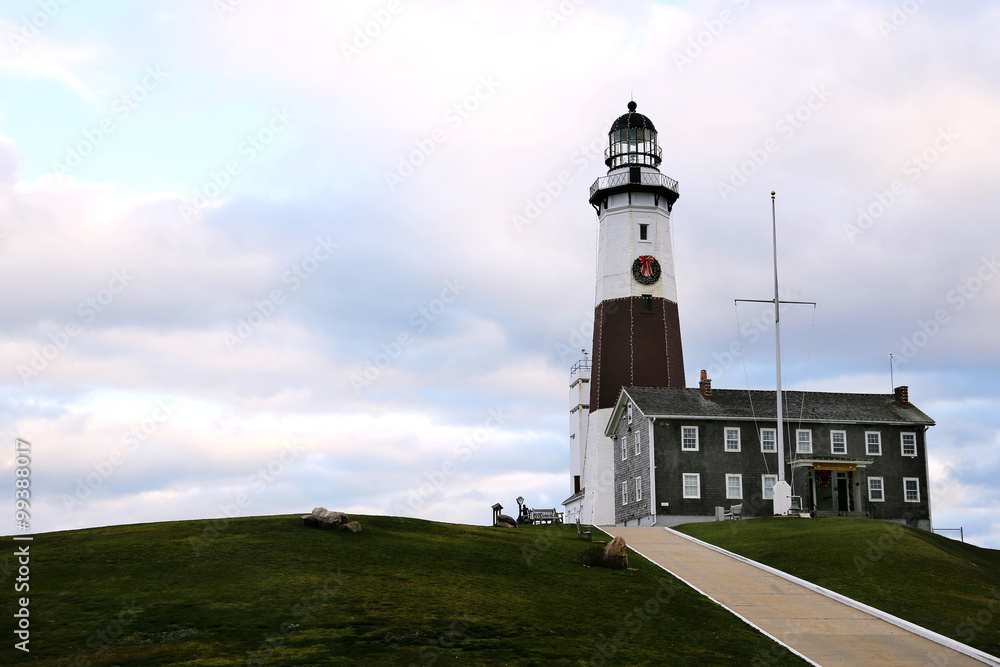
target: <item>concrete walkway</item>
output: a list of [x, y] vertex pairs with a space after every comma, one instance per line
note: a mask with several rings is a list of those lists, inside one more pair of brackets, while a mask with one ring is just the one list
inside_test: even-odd
[[[662, 527], [603, 527], [604, 532], [623, 537], [630, 548], [659, 565], [815, 663], [825, 667], [835, 665], [889, 665], [932, 667], [982, 666], [982, 662], [814, 591], [707, 547], [698, 544]], [[1000, 664], [999, 659], [985, 664]]]

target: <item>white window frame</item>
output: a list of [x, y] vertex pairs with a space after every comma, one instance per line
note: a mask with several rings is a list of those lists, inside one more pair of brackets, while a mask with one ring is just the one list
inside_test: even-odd
[[[811, 454], [813, 450], [812, 432], [811, 429], [796, 429], [796, 454]], [[803, 448], [803, 444], [801, 438], [802, 434], [807, 434], [808, 436], [807, 448]]]
[[[868, 497], [870, 502], [885, 502], [885, 486], [883, 477], [868, 477]], [[877, 480], [879, 487], [876, 492], [881, 496], [877, 498], [873, 497], [873, 493], [872, 482]]]
[[638, 502], [642, 500], [642, 476], [637, 476], [634, 481], [635, 491], [635, 501]]
[[[830, 430], [831, 452], [833, 454], [847, 454], [847, 434], [846, 430]], [[835, 434], [841, 434], [843, 437], [843, 449], [840, 451], [836, 450], [834, 438]]]
[[[729, 452], [741, 452], [741, 442], [740, 427], [724, 427], [724, 451]], [[729, 437], [731, 432], [735, 432], [735, 448], [730, 448], [730, 439]]]
[[[681, 426], [681, 451], [699, 451], [700, 446], [699, 443], [699, 430], [697, 426]], [[686, 438], [685, 433], [689, 429], [694, 429], [694, 447], [692, 448], [685, 445]]]
[[[776, 428], [761, 428], [760, 431], [761, 451], [764, 453], [777, 453], [776, 434]], [[773, 447], [772, 449], [766, 449], [765, 445], [767, 441], [764, 438], [764, 433], [769, 432], [772, 436], [771, 442]]]
[[622, 491], [622, 504], [623, 506], [628, 504], [628, 484], [627, 480], [622, 482], [621, 493]]
[[[726, 498], [729, 500], [741, 500], [743, 497], [742, 474], [726, 474]], [[736, 496], [731, 493], [730, 481], [734, 479], [738, 480], [738, 491]]]
[[[907, 457], [917, 457], [916, 432], [904, 432], [900, 434], [901, 452], [902, 456]], [[912, 437], [912, 453], [907, 453], [907, 445], [905, 439], [908, 436]]]
[[641, 440], [638, 433], [633, 432], [634, 442], [634, 454], [638, 456], [641, 452]]
[[[682, 476], [682, 490], [683, 498], [688, 499], [701, 499], [700, 490], [700, 473], [684, 473]], [[696, 495], [688, 495], [688, 478], [693, 478], [695, 483], [695, 489]]]
[[[865, 440], [866, 446], [865, 451], [867, 456], [879, 456], [882, 454], [881, 439], [881, 431], [865, 431]], [[871, 447], [870, 436], [876, 436], [876, 441], [877, 451], [872, 451]]]
[[[919, 478], [905, 477], [903, 479], [904, 501], [911, 503], [920, 503], [920, 485]], [[915, 486], [915, 490], [916, 498], [911, 499], [909, 495], [909, 489], [907, 489], [907, 482], [913, 482]]]
[[631, 426], [633, 419], [633, 407], [630, 401], [627, 405], [627, 424]]
[[628, 452], [627, 433], [626, 436], [621, 439], [621, 460], [623, 461], [627, 460]]
[[[765, 500], [774, 500], [774, 487], [778, 481], [778, 476], [775, 474], [764, 474], [761, 476], [762, 486], [762, 498]], [[773, 480], [769, 487], [767, 482], [770, 478]]]

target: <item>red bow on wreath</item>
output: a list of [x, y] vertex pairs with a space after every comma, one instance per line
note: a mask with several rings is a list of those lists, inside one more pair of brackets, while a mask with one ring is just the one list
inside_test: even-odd
[[654, 257], [647, 255], [645, 256], [639, 256], [638, 259], [641, 263], [641, 275], [645, 277], [651, 277], [653, 274], [653, 265]]

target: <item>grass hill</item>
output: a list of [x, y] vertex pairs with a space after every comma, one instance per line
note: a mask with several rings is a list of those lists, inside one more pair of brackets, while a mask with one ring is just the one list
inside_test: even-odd
[[[633, 553], [628, 572], [583, 567], [578, 557], [589, 545], [576, 539], [575, 527], [520, 527], [512, 530], [373, 516], [356, 517], [364, 527], [359, 534], [305, 528], [296, 515], [212, 521], [155, 523], [40, 534], [31, 543], [30, 654], [14, 650], [9, 631], [2, 664], [123, 666], [268, 664], [281, 665], [470, 665], [649, 664], [694, 665], [805, 664], [756, 631]], [[0, 583], [10, 592], [15, 569], [0, 560]], [[13, 592], [0, 598], [0, 613], [9, 620], [16, 607]]]
[[680, 531], [837, 592], [994, 655], [1000, 656], [1000, 551], [966, 544], [925, 531], [890, 522], [843, 518], [792, 519], [768, 518], [752, 520], [691, 524], [679, 527]]

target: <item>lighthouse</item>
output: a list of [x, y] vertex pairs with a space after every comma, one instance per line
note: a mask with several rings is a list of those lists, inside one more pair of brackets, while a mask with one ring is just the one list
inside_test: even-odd
[[[579, 392], [584, 369], [574, 367], [571, 377], [571, 470], [573, 493], [564, 503], [567, 517], [596, 525], [614, 524], [614, 490], [613, 441], [603, 433], [622, 387], [684, 387], [685, 381], [672, 246], [671, 213], [679, 195], [677, 181], [659, 172], [662, 159], [656, 128], [649, 118], [638, 112], [634, 100], [610, 128], [605, 156], [608, 174], [597, 179], [590, 188], [589, 201], [597, 215], [597, 263], [592, 360], [586, 370], [590, 396], [585, 408]], [[582, 409], [588, 410], [583, 420]]]

